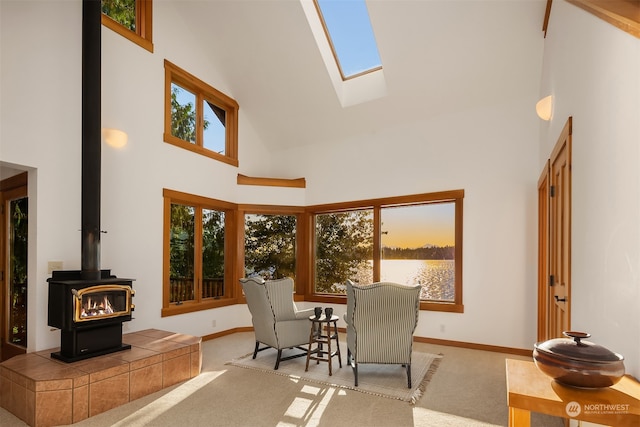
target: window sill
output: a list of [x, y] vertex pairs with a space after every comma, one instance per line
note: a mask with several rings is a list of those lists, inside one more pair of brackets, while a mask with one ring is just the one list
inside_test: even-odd
[[[433, 311], [457, 313], [464, 313], [464, 306], [463, 304], [420, 301], [420, 311]], [[346, 305], [347, 301], [346, 296], [340, 295], [315, 294], [305, 299], [308, 302], [315, 302], [329, 304], [341, 304]]]
[[110, 29], [120, 35], [124, 37], [148, 51], [152, 53], [154, 48], [152, 42], [129, 30], [116, 21], [107, 16], [102, 13], [101, 21], [102, 25]]
[[224, 299], [213, 299], [198, 303], [194, 302], [185, 302], [181, 304], [172, 303], [170, 306], [161, 308], [161, 317], [165, 317], [184, 314], [194, 312], [216, 308], [237, 304], [240, 302], [235, 298], [226, 298]]
[[201, 155], [226, 163], [232, 166], [238, 166], [239, 164], [238, 160], [227, 156], [222, 155], [212, 151], [190, 143], [184, 141], [178, 138], [171, 136], [167, 136], [165, 133], [164, 137], [164, 141], [167, 143]]

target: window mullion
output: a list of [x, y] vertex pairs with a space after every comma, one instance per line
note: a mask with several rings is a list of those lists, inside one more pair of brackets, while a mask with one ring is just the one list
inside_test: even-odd
[[194, 301], [198, 302], [202, 302], [202, 271], [203, 267], [202, 258], [202, 249], [203, 245], [202, 241], [203, 237], [203, 210], [201, 206], [197, 206], [195, 214], [195, 230], [194, 234], [195, 236], [194, 249], [195, 253], [194, 260]]
[[200, 92], [196, 92], [196, 145], [204, 148], [204, 95]]
[[376, 282], [380, 281], [381, 261], [381, 255], [382, 251], [381, 246], [381, 216], [380, 212], [381, 208], [379, 206], [373, 208], [373, 281]]

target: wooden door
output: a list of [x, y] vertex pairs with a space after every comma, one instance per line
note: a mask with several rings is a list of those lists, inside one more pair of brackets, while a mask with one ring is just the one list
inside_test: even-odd
[[[538, 327], [538, 336], [539, 340], [561, 337], [563, 331], [570, 330], [571, 298], [571, 145], [572, 121], [570, 117], [563, 129], [549, 160], [548, 169], [548, 178], [541, 178], [539, 185], [539, 224], [548, 226], [548, 241], [544, 243], [544, 236], [539, 236], [539, 273], [538, 288], [539, 301], [538, 314], [539, 318]], [[546, 187], [548, 192], [548, 221], [540, 217], [547, 214], [542, 212], [542, 205], [540, 197], [544, 192], [540, 186]], [[542, 233], [547, 233], [543, 228]]]

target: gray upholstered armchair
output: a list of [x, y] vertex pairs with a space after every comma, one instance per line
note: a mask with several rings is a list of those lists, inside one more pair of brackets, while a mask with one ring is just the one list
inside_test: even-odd
[[347, 311], [343, 318], [347, 324], [347, 361], [353, 368], [356, 387], [358, 383], [358, 364], [363, 363], [390, 364], [400, 364], [406, 367], [408, 385], [411, 389], [411, 361], [413, 334], [417, 324], [419, 312], [419, 298], [421, 285], [409, 286], [387, 282], [380, 282], [367, 285], [356, 285], [348, 280], [346, 284], [347, 288]]
[[[278, 351], [274, 369], [277, 370], [281, 361], [307, 355], [307, 349], [299, 346], [304, 345], [308, 346], [311, 323], [307, 318], [314, 313], [314, 309], [298, 310], [293, 300], [294, 281], [290, 278], [266, 281], [260, 278], [245, 278], [240, 279], [252, 318], [256, 342], [253, 356], [254, 360], [258, 352], [272, 347]], [[296, 348], [302, 351], [283, 358], [282, 350]], [[259, 348], [260, 343], [265, 344], [266, 347]]]

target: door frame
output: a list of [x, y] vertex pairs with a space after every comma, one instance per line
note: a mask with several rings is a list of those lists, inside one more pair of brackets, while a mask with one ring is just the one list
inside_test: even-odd
[[1, 223], [0, 228], [0, 361], [6, 360], [16, 355], [22, 354], [26, 353], [26, 347], [18, 346], [7, 342], [8, 335], [9, 315], [9, 303], [8, 296], [9, 288], [7, 282], [7, 274], [6, 270], [9, 263], [7, 251], [7, 228], [8, 222], [6, 214], [6, 209], [7, 201], [15, 199], [23, 196], [28, 198], [28, 173], [24, 172], [0, 181], [0, 219]]
[[[571, 200], [572, 136], [572, 117], [569, 117], [564, 126], [538, 181], [538, 321], [537, 338], [540, 342], [560, 336], [553, 328], [557, 321], [551, 317], [554, 316], [553, 304], [555, 304], [553, 287], [557, 281], [558, 274], [557, 269], [563, 269], [564, 273], [561, 278], [565, 287], [565, 297], [564, 306], [566, 314], [565, 325], [567, 331], [571, 326]], [[559, 156], [566, 149], [568, 176], [564, 184], [566, 188], [558, 189], [552, 188], [554, 183], [555, 165]], [[560, 197], [565, 198], [565, 204], [561, 206], [564, 215], [562, 227], [558, 228], [554, 214]], [[558, 266], [557, 258], [551, 259], [561, 251], [560, 258], [567, 264]], [[558, 235], [557, 230], [562, 231], [562, 235]]]

